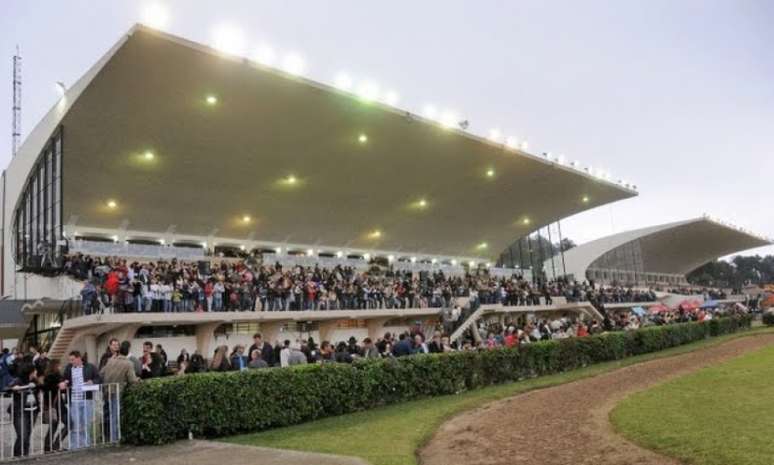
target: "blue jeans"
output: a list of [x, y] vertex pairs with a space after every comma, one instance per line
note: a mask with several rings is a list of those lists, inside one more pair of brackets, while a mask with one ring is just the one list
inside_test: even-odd
[[77, 400], [72, 399], [70, 409], [70, 450], [88, 447], [91, 443], [91, 434], [93, 415], [93, 400], [89, 399]]

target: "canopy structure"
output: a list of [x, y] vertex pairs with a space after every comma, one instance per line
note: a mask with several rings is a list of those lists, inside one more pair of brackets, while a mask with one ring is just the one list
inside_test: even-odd
[[485, 140], [410, 113], [242, 59], [138, 25], [118, 43], [76, 95], [65, 95], [73, 101], [61, 121], [63, 136], [63, 219], [77, 218], [77, 230], [120, 228], [158, 235], [172, 227], [181, 234], [267, 241], [492, 258], [516, 238], [544, 225], [580, 211], [636, 195], [635, 190], [590, 175], [566, 165]]
[[564, 252], [567, 273], [578, 279], [593, 279], [599, 282], [615, 282], [635, 284], [680, 284], [685, 282], [685, 275], [711, 260], [733, 253], [772, 244], [772, 240], [703, 215], [699, 218], [628, 231], [589, 242]]

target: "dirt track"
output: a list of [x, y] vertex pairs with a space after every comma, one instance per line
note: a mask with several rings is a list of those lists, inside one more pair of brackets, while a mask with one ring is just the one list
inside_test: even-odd
[[631, 393], [712, 364], [718, 363], [774, 343], [774, 334], [735, 339], [720, 345], [677, 356], [634, 365], [602, 375], [559, 386], [530, 392], [491, 404], [453, 418], [442, 426], [426, 447], [419, 452], [422, 465], [528, 464], [560, 465], [678, 465], [678, 461], [638, 447], [614, 433], [607, 417], [616, 403]]

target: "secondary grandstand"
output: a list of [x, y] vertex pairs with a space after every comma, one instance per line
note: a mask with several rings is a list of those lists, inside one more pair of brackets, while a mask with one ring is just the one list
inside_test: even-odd
[[576, 280], [591, 280], [604, 284], [632, 286], [688, 286], [686, 275], [706, 263], [726, 255], [772, 244], [770, 239], [705, 215], [698, 218], [628, 231], [598, 239], [566, 251], [563, 256], [567, 275]]
[[[216, 255], [232, 253], [249, 256], [243, 264], [253, 269], [269, 263], [367, 270], [371, 265], [411, 275], [409, 282], [420, 282], [441, 271], [445, 277], [463, 277], [485, 268], [492, 277], [518, 275], [527, 295], [537, 296], [518, 311], [594, 311], [587, 302], [568, 302], [561, 296], [547, 304], [544, 290], [528, 287], [530, 270], [498, 269], [492, 262], [513, 241], [572, 214], [636, 195], [635, 186], [611, 181], [554, 158], [531, 154], [506, 140], [488, 140], [466, 132], [464, 122], [431, 119], [398, 109], [367, 93], [351, 93], [138, 25], [124, 36], [68, 90], [32, 131], [3, 175], [2, 295], [23, 311], [30, 340], [55, 346], [57, 356], [76, 346], [94, 354], [110, 335], [161, 334], [152, 327], [185, 327], [194, 316], [171, 313], [156, 316], [115, 314], [98, 324], [96, 316], [72, 314], [70, 303], [81, 295], [83, 283], [60, 273], [73, 254], [126, 257], [144, 263], [155, 260], [195, 260], [198, 274], [208, 277]], [[397, 308], [365, 308], [318, 312], [237, 314], [200, 317], [191, 333], [202, 352], [224, 324], [248, 325], [240, 334], [249, 334], [257, 327], [272, 335], [303, 324], [321, 338], [338, 328], [373, 335], [393, 325], [403, 327], [440, 319], [441, 307], [411, 303]]]

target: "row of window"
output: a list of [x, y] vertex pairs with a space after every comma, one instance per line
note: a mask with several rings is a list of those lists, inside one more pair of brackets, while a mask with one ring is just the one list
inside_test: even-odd
[[61, 181], [63, 144], [61, 126], [40, 154], [30, 174], [14, 214], [14, 237], [15, 257], [17, 265], [24, 267], [32, 267], [51, 266], [56, 260], [58, 253], [57, 243], [62, 237], [62, 185]]

